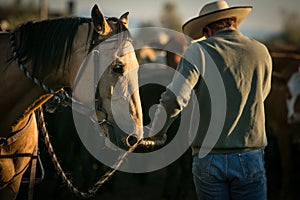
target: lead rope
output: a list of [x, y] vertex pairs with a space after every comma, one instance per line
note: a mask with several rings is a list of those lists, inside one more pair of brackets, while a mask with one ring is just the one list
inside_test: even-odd
[[61, 166], [54, 151], [53, 147], [50, 141], [49, 134], [45, 124], [43, 112], [42, 107], [41, 107], [37, 110], [39, 110], [39, 124], [44, 141], [45, 144], [48, 152], [51, 158], [55, 168], [58, 174], [67, 185], [70, 190], [76, 195], [80, 197], [87, 198], [94, 196], [95, 194], [104, 183], [109, 180], [112, 176], [118, 169], [123, 162], [128, 153], [133, 152], [138, 145], [139, 145], [139, 141], [137, 142], [132, 146], [126, 152], [121, 154], [118, 159], [117, 161], [110, 170], [105, 173], [92, 187], [85, 192], [80, 191], [77, 187], [75, 187], [71, 181], [66, 175]]

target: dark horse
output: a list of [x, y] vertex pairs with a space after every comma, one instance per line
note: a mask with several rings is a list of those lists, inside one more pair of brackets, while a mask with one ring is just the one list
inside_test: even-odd
[[[0, 92], [1, 96], [0, 101], [0, 171], [0, 199], [15, 199], [19, 188], [21, 179], [28, 166], [37, 145], [38, 131], [34, 111], [40, 107], [64, 87], [73, 89], [75, 80], [82, 64], [89, 53], [99, 44], [117, 34], [124, 33], [117, 37], [117, 46], [131, 44], [130, 35], [127, 30], [128, 18], [128, 13], [123, 14], [120, 18], [105, 18], [96, 5], [92, 9], [91, 18], [64, 18], [25, 23], [12, 32], [0, 34]], [[142, 134], [142, 112], [138, 88], [134, 88], [137, 84], [137, 77], [127, 76], [131, 70], [137, 70], [138, 66], [134, 51], [114, 54], [113, 60], [104, 71], [98, 86], [99, 90], [100, 108], [96, 113], [96, 119], [103, 122], [101, 126], [106, 134], [112, 134], [113, 129], [107, 127], [109, 122], [110, 126], [114, 126], [115, 122], [109, 102], [115, 85], [120, 77], [127, 78], [126, 84], [121, 84], [121, 89], [133, 91], [128, 99], [128, 94], [124, 94], [128, 100], [130, 117], [134, 133], [140, 138]], [[86, 94], [85, 99], [76, 101], [84, 105], [92, 101], [90, 96]], [[100, 62], [97, 66], [104, 68]], [[94, 92], [91, 88], [85, 88]]]

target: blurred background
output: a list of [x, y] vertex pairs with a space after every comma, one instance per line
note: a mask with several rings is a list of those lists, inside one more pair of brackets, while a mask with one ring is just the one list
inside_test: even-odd
[[[98, 4], [101, 10], [108, 16], [119, 16], [125, 12], [130, 11], [130, 19], [129, 28], [136, 28], [142, 26], [165, 26], [166, 22], [162, 23], [162, 18], [166, 18], [163, 21], [168, 21], [177, 24], [176, 29], [181, 30], [181, 25], [189, 19], [198, 15], [201, 6], [208, 1], [200, 0], [185, 0], [187, 1], [173, 0], [147, 1], [131, 0], [127, 1], [115, 0], [106, 1], [92, 0], [4, 0], [0, 0], [0, 19], [3, 25], [3, 19], [7, 22], [6, 26], [13, 28], [23, 21], [42, 18], [49, 18], [72, 15], [89, 17], [91, 9], [94, 4]], [[246, 35], [260, 39], [268, 39], [282, 36], [290, 42], [299, 42], [299, 37], [297, 41], [296, 35], [300, 36], [299, 32], [300, 21], [299, 17], [300, 13], [299, 9], [300, 3], [298, 0], [288, 0], [284, 1], [278, 0], [266, 1], [248, 0], [244, 1], [236, 0], [228, 0], [229, 5], [253, 5], [253, 10], [240, 27], [241, 31]], [[284, 35], [293, 28], [293, 35]], [[167, 12], [167, 15], [162, 15]]]
[[[199, 0], [169, 0], [151, 1], [131, 0], [125, 1], [119, 0], [5, 0], [0, 0], [0, 22], [2, 31], [10, 31], [26, 21], [75, 16], [90, 17], [91, 8], [96, 3], [106, 16], [120, 16], [129, 10], [129, 30], [141, 27], [162, 27], [181, 32], [181, 27], [184, 22], [198, 15], [201, 7], [209, 1]], [[228, 0], [229, 5], [253, 5], [253, 10], [240, 27], [241, 32], [266, 44], [273, 58], [274, 66], [274, 71], [282, 72], [285, 67], [296, 69], [300, 66], [300, 0], [274, 0], [270, 1], [248, 0]], [[142, 174], [134, 174], [118, 172], [101, 188], [93, 199], [133, 199], [154, 199], [158, 200], [169, 199], [196, 199], [191, 173], [191, 157], [190, 148], [182, 157], [168, 167], [154, 172]], [[74, 127], [71, 111], [69, 108], [64, 108], [53, 114], [45, 113], [46, 120], [53, 144], [63, 167], [70, 176], [73, 182], [82, 190], [86, 190], [96, 182], [109, 168], [92, 157], [82, 144]], [[46, 200], [57, 199], [77, 199], [62, 181], [55, 171], [42, 140], [40, 139], [40, 151], [45, 170], [45, 179], [35, 187], [34, 198]], [[279, 199], [279, 192], [282, 187], [282, 175], [285, 169], [281, 165], [282, 159], [279, 146], [280, 141], [270, 128], [268, 130], [269, 144], [266, 150], [266, 164], [268, 171], [269, 200]], [[292, 151], [293, 177], [289, 177], [292, 188], [290, 188], [290, 199], [299, 199], [298, 191], [300, 187], [298, 170], [300, 166], [299, 157], [300, 141], [299, 136], [294, 136], [295, 131], [300, 136], [300, 129], [294, 129], [292, 134], [287, 125], [284, 130], [290, 144], [283, 148], [288, 148]], [[137, 52], [140, 64], [151, 63], [161, 63], [176, 68], [176, 62], [169, 61], [168, 52], [149, 50]], [[148, 112], [149, 104], [158, 102], [159, 95], [165, 88], [148, 86], [141, 89], [141, 95], [144, 112]], [[26, 199], [27, 185], [23, 183], [18, 199]], [[183, 51], [187, 44], [177, 41]], [[171, 132], [177, 129], [173, 126]], [[166, 44], [169, 37], [162, 44]], [[150, 98], [152, 102], [145, 101]]]

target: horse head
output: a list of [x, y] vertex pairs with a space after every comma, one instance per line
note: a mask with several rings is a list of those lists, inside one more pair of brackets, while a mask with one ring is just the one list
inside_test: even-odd
[[[104, 41], [102, 48], [111, 50], [113, 51], [107, 51], [99, 54], [100, 57], [99, 62], [103, 59], [105, 63], [109, 64], [103, 73], [98, 84], [98, 89], [99, 99], [97, 113], [97, 117], [100, 122], [104, 119], [111, 123], [102, 123], [101, 127], [110, 140], [110, 141], [119, 146], [130, 145], [126, 139], [128, 139], [130, 135], [134, 135], [139, 139], [141, 139], [143, 135], [142, 129], [143, 125], [142, 116], [142, 111], [139, 92], [138, 81], [138, 70], [139, 66], [128, 30], [128, 12], [124, 13], [120, 18], [108, 18], [107, 21], [95, 6], [92, 11], [92, 20], [97, 32], [101, 32], [107, 35], [114, 35], [110, 37], [111, 41]], [[110, 55], [106, 55], [109, 52]]]
[[93, 30], [92, 39], [92, 48], [90, 48], [89, 53], [77, 74], [73, 89], [73, 96], [80, 101], [91, 108], [95, 108], [94, 116], [99, 123], [102, 130], [106, 136], [115, 145], [126, 148], [131, 145], [127, 139], [133, 135], [137, 139], [141, 139], [143, 135], [143, 131], [142, 111], [139, 92], [138, 81], [138, 70], [139, 66], [132, 43], [132, 39], [128, 30], [128, 12], [124, 13], [120, 18], [112, 17], [107, 19], [102, 13], [97, 6], [94, 6], [91, 13]]

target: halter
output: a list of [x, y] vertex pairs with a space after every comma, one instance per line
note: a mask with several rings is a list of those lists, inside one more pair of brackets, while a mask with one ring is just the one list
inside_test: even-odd
[[[93, 123], [98, 123], [96, 124], [101, 125], [105, 124], [111, 126], [114, 124], [108, 120], [108, 116], [105, 110], [100, 106], [100, 111], [104, 113], [104, 118], [100, 120], [96, 119], [95, 118], [92, 114], [93, 110], [83, 104], [68, 94], [64, 89], [60, 89], [59, 91], [56, 91], [52, 89], [43, 83], [27, 69], [19, 58], [15, 44], [15, 33], [11, 31], [9, 38], [12, 51], [13, 57], [17, 64], [20, 70], [25, 74], [27, 78], [31, 79], [35, 84], [39, 86], [46, 92], [52, 94], [55, 99], [58, 103], [65, 102], [66, 102], [66, 105], [72, 107], [72, 105], [75, 105], [77, 111], [78, 111], [83, 114], [87, 114], [89, 116]], [[90, 45], [90, 49], [98, 43], [102, 42], [96, 41], [96, 38], [94, 32], [92, 38]]]

